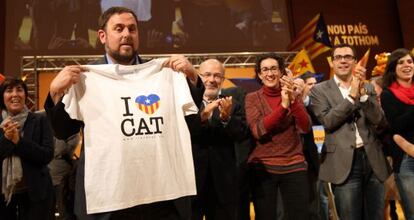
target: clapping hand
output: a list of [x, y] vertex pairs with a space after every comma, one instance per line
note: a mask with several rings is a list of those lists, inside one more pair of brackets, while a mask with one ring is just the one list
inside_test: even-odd
[[309, 90], [305, 91], [305, 83], [303, 79], [299, 78], [295, 78], [293, 81], [294, 85], [294, 99], [296, 100], [297, 98], [304, 97], [305, 93], [306, 91], [308, 95]]
[[221, 121], [228, 121], [230, 118], [231, 113], [232, 109], [232, 98], [230, 95], [229, 97], [225, 97], [220, 99], [219, 105], [220, 117]]
[[20, 130], [20, 126], [19, 123], [12, 120], [11, 117], [9, 117], [5, 119], [2, 124], [2, 128], [4, 132], [4, 137], [9, 140], [16, 144], [18, 143], [20, 138], [19, 134]]
[[202, 111], [200, 115], [202, 123], [208, 120], [211, 117], [214, 110], [214, 109], [218, 108], [218, 107], [220, 103], [220, 99], [217, 99], [206, 105], [204, 109]]
[[286, 70], [286, 75], [283, 75], [280, 79], [280, 84], [282, 88], [281, 92], [281, 96], [282, 100], [281, 104], [283, 108], [288, 108], [290, 105], [295, 99], [294, 88], [294, 84], [293, 80], [292, 73], [291, 71]]
[[356, 65], [354, 70], [353, 73], [351, 84], [350, 95], [355, 100], [361, 96], [366, 94], [364, 87], [366, 76], [366, 68], [360, 65]]

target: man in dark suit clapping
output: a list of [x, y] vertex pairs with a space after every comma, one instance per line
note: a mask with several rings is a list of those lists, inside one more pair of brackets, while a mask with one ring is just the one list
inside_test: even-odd
[[217, 60], [210, 59], [203, 62], [200, 66], [200, 73], [205, 89], [203, 98], [203, 102], [200, 107], [201, 131], [199, 135], [193, 138], [193, 156], [195, 165], [195, 169], [197, 190], [197, 195], [192, 204], [193, 215], [192, 219], [197, 220], [202, 220], [204, 215], [207, 219], [218, 219], [229, 220], [236, 219], [238, 191], [237, 184], [238, 175], [236, 161], [236, 143], [245, 140], [248, 136], [249, 131], [246, 123], [244, 109], [233, 89], [230, 91], [222, 90], [222, 85], [224, 81], [224, 65]]

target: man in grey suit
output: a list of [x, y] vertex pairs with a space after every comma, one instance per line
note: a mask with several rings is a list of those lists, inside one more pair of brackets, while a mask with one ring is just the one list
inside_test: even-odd
[[332, 50], [334, 78], [319, 84], [311, 90], [311, 107], [314, 113], [325, 129], [326, 156], [320, 167], [319, 179], [332, 183], [333, 192], [335, 196], [335, 201], [340, 219], [348, 220], [371, 219], [383, 219], [384, 197], [384, 188], [383, 183], [389, 175], [388, 167], [382, 149], [381, 143], [375, 135], [374, 129], [382, 120], [384, 116], [375, 99], [375, 91], [369, 83], [364, 83], [366, 68], [356, 64], [355, 50], [350, 45], [343, 44], [335, 46]]

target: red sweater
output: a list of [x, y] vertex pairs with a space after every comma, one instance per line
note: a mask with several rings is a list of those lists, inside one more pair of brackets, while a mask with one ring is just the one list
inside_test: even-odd
[[301, 140], [300, 133], [309, 132], [310, 128], [310, 118], [301, 100], [296, 100], [288, 109], [284, 109], [281, 105], [281, 98], [280, 89], [274, 90], [264, 86], [259, 91], [247, 94], [245, 103], [247, 121], [253, 134], [256, 139], [256, 147], [249, 157], [249, 162], [261, 164], [270, 172], [275, 173], [288, 173], [306, 169], [305, 159], [303, 153], [303, 148]]
[[270, 106], [274, 110], [271, 114], [264, 116], [264, 125], [266, 130], [270, 131], [278, 128], [284, 120], [288, 119], [286, 116], [290, 114], [295, 118], [295, 122], [297, 127], [300, 131], [305, 132], [309, 132], [310, 124], [309, 117], [305, 108], [301, 100], [295, 100], [288, 109], [283, 108], [281, 104], [281, 93], [280, 89], [274, 90], [276, 89], [271, 89], [267, 87], [263, 87], [263, 93], [266, 100]]

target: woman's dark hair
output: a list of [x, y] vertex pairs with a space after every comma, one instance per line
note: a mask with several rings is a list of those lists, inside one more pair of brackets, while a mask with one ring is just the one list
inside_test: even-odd
[[307, 79], [311, 78], [315, 78], [316, 80], [316, 78], [315, 74], [309, 71], [306, 71], [305, 73], [299, 76], [299, 78], [301, 78], [306, 84]]
[[18, 86], [22, 86], [22, 87], [24, 90], [25, 96], [27, 101], [28, 93], [28, 89], [26, 84], [21, 79], [15, 78], [6, 78], [0, 87], [0, 108], [5, 109], [6, 107], [4, 101], [4, 94], [6, 90], [6, 89], [11, 88]]
[[283, 58], [275, 53], [266, 53], [258, 56], [257, 56], [255, 64], [255, 69], [256, 77], [255, 75], [256, 80], [260, 83], [262, 83], [259, 77], [257, 76], [260, 74], [261, 70], [261, 62], [266, 59], [273, 59], [277, 61], [279, 68], [279, 69], [283, 76], [285, 73], [285, 63]]
[[414, 57], [412, 53], [408, 50], [404, 48], [400, 48], [395, 50], [394, 50], [388, 58], [387, 64], [385, 70], [383, 77], [383, 88], [387, 88], [388, 87], [395, 81], [396, 81], [396, 67], [398, 63], [399, 60], [409, 54], [414, 61]]

